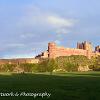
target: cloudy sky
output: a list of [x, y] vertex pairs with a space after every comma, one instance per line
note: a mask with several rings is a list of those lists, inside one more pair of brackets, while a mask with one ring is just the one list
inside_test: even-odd
[[92, 42], [93, 46], [100, 45], [100, 0], [0, 0], [0, 58], [4, 58], [25, 57], [32, 57], [41, 52], [46, 50], [48, 42], [53, 41], [54, 41], [59, 45], [61, 45], [67, 47], [71, 47], [75, 48], [76, 46], [77, 41], [88, 41]]

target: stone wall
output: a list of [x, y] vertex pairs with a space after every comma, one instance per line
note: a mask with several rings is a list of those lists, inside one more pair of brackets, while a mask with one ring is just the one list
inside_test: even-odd
[[86, 48], [86, 50], [84, 49], [70, 48], [59, 47], [55, 45], [57, 44], [53, 43], [49, 43], [48, 46], [48, 52], [49, 56], [47, 57], [51, 58], [55, 58], [61, 56], [65, 56], [78, 55], [83, 55], [89, 57], [87, 58], [91, 58], [92, 54], [93, 55], [91, 50], [87, 50]]

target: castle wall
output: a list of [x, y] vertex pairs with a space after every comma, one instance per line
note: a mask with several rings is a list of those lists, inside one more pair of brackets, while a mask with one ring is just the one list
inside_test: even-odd
[[85, 50], [76, 49], [66, 48], [57, 48], [57, 53], [56, 51], [57, 57], [61, 56], [65, 56], [78, 55], [83, 55], [87, 56], [87, 51]]
[[65, 56], [78, 55], [83, 55], [89, 57], [87, 58], [91, 58], [92, 54], [92, 52], [88, 50], [78, 49], [71, 48], [57, 47], [55, 43], [49, 43], [48, 49], [49, 53], [49, 58], [55, 58], [61, 56]]

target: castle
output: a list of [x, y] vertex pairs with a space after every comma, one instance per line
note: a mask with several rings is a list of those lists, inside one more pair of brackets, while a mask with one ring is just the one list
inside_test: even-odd
[[44, 52], [42, 52], [42, 54], [37, 55], [36, 58], [54, 58], [62, 56], [66, 56], [77, 55], [83, 55], [89, 58], [90, 60], [91, 57], [95, 57], [99, 55], [100, 55], [100, 46], [96, 46], [95, 49], [95, 51], [92, 50], [92, 44], [89, 42], [83, 41], [85, 42], [79, 43], [77, 43], [77, 48], [71, 48], [59, 47], [56, 45], [57, 44], [53, 42], [49, 43], [48, 44], [48, 50]]
[[55, 42], [48, 43], [48, 50], [44, 52], [43, 52], [35, 57], [36, 58], [25, 58], [11, 59], [0, 59], [0, 65], [5, 64], [15, 64], [30, 63], [38, 63], [39, 62], [41, 58], [54, 58], [62, 56], [66, 56], [77, 55], [83, 55], [89, 58], [90, 60], [91, 57], [95, 57], [99, 55], [100, 55], [100, 46], [96, 46], [94, 52], [92, 49], [92, 44], [88, 42], [84, 41], [86, 42], [78, 43], [77, 44], [77, 48], [72, 48], [58, 47]]

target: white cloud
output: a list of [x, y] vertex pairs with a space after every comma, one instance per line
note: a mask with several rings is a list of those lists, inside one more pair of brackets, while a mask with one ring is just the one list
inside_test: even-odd
[[56, 30], [56, 33], [59, 34], [66, 34], [70, 32], [70, 30], [63, 28]]
[[62, 18], [63, 17], [54, 16], [50, 15], [52, 16], [47, 16], [47, 20], [49, 24], [53, 25], [55, 27], [72, 27], [74, 25], [75, 21], [74, 20]]
[[31, 27], [32, 28], [33, 26], [33, 29], [38, 29], [38, 27], [40, 31], [43, 30], [51, 30], [56, 28], [60, 28], [67, 27], [67, 28], [69, 27], [73, 27], [75, 25], [76, 21], [76, 19], [66, 18], [64, 18], [57, 14], [49, 12], [46, 12], [42, 10], [37, 7], [33, 7], [33, 4], [31, 8], [31, 6], [29, 7], [28, 5], [29, 9], [28, 7], [26, 11], [23, 12], [25, 13], [24, 16], [21, 17], [17, 25], [18, 27], [23, 28]]
[[35, 37], [34, 36], [34, 34], [32, 33], [23, 33], [25, 34], [21, 34], [20, 37], [24, 39], [29, 38]]
[[59, 45], [61, 44], [61, 41], [59, 40], [55, 40], [55, 43]]
[[7, 48], [18, 47], [24, 47], [25, 45], [26, 44], [16, 43], [11, 43], [6, 45]]

